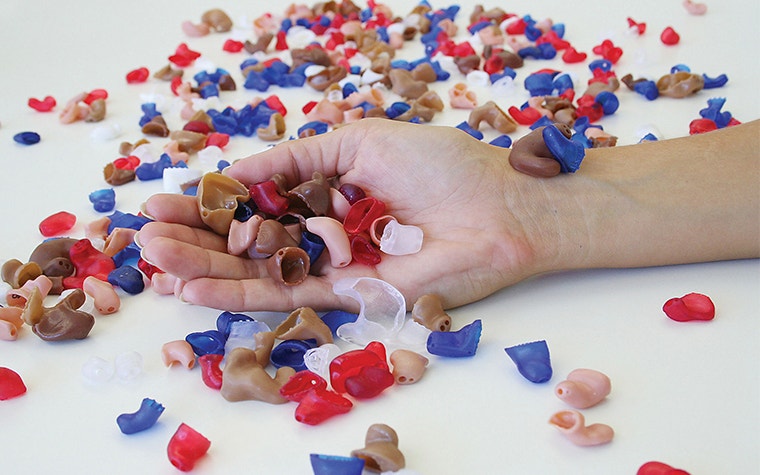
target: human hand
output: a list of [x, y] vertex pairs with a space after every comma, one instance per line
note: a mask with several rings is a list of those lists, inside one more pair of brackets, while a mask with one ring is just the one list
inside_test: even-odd
[[264, 260], [228, 255], [225, 238], [210, 231], [200, 220], [195, 198], [177, 195], [155, 195], [145, 203], [145, 212], [157, 220], [141, 229], [138, 237], [144, 259], [185, 282], [180, 297], [187, 302], [233, 311], [277, 310], [286, 312], [302, 305], [317, 309], [356, 308], [355, 301], [332, 294], [332, 284], [341, 278], [363, 276], [384, 280], [400, 290], [410, 308], [418, 297], [429, 292], [440, 295], [447, 308], [475, 301], [536, 272], [537, 242], [532, 240], [533, 231], [526, 229], [525, 213], [531, 206], [522, 206], [514, 200], [524, 199], [517, 184], [533, 179], [513, 171], [507, 162], [508, 151], [475, 140], [458, 130], [447, 127], [422, 126], [390, 121], [367, 119], [319, 136], [287, 142], [232, 164], [224, 173], [247, 185], [270, 179], [276, 172], [284, 175], [291, 187], [310, 179], [314, 171], [363, 188], [368, 194], [386, 203], [388, 212], [401, 223], [419, 226], [425, 234], [421, 252], [402, 256], [384, 255], [378, 266], [370, 267], [355, 262], [344, 268], [333, 268], [324, 256], [312, 265], [311, 273], [302, 284], [290, 287], [278, 283], [267, 275]]

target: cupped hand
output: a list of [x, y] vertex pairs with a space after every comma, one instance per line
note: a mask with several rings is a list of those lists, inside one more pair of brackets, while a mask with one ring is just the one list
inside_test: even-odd
[[418, 297], [429, 292], [440, 295], [447, 308], [472, 302], [535, 273], [537, 252], [524, 217], [523, 196], [518, 183], [530, 179], [512, 170], [507, 161], [508, 151], [472, 139], [469, 135], [450, 127], [423, 126], [380, 119], [366, 119], [320, 136], [290, 141], [233, 163], [224, 173], [248, 185], [271, 178], [276, 172], [284, 175], [291, 187], [309, 179], [316, 170], [343, 183], [352, 183], [364, 189], [367, 194], [385, 202], [388, 212], [401, 223], [419, 226], [425, 234], [421, 252], [402, 256], [385, 255], [374, 268], [354, 262], [344, 268], [333, 268], [323, 255], [304, 282], [290, 287], [276, 282], [267, 275], [264, 260], [228, 255], [225, 237], [215, 234], [202, 224], [194, 198], [176, 195], [155, 195], [146, 202], [144, 211], [157, 220], [141, 229], [138, 238], [143, 258], [182, 281], [177, 292], [185, 302], [233, 311], [287, 311], [306, 305], [322, 311], [337, 308], [356, 309], [356, 301], [334, 295], [331, 285], [343, 277], [367, 276], [384, 280], [400, 290], [410, 308]]

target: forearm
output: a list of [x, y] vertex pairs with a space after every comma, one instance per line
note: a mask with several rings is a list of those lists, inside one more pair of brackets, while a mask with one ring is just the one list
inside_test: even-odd
[[550, 221], [555, 230], [556, 247], [548, 251], [547, 269], [648, 266], [756, 257], [760, 256], [760, 120], [708, 134], [618, 148], [590, 150], [578, 173], [539, 182], [555, 210], [544, 210], [555, 213]]

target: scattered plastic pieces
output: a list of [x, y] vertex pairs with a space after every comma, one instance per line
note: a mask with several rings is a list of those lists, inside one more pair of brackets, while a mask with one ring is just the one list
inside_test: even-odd
[[26, 393], [27, 389], [20, 375], [10, 368], [4, 367], [0, 367], [0, 401], [2, 401], [18, 397]]
[[116, 197], [115, 191], [111, 188], [92, 191], [88, 197], [93, 206], [94, 210], [98, 212], [110, 212], [114, 210]]
[[445, 331], [432, 331], [429, 335], [427, 341], [427, 348], [428, 352], [434, 355], [446, 357], [472, 357], [476, 353], [482, 331], [482, 321], [478, 319], [455, 332]]
[[643, 464], [637, 471], [636, 475], [689, 475], [689, 473], [683, 470], [674, 468], [664, 463], [656, 461], [651, 461]]
[[360, 458], [334, 455], [316, 454], [310, 454], [310, 461], [314, 475], [361, 475], [365, 464], [364, 460]]
[[329, 366], [330, 372], [330, 379], [332, 387], [338, 393], [347, 393], [355, 397], [364, 399], [374, 397], [393, 384], [394, 380], [387, 363], [385, 346], [378, 342], [370, 342], [364, 349], [352, 350], [344, 353], [333, 359]]
[[390, 354], [390, 361], [393, 368], [392, 373], [396, 383], [404, 385], [416, 383], [421, 379], [425, 372], [429, 361], [425, 356], [407, 349], [397, 349]]
[[107, 277], [108, 282], [115, 286], [119, 287], [127, 293], [131, 295], [135, 295], [141, 293], [144, 289], [145, 285], [142, 273], [137, 269], [129, 265], [122, 265], [109, 273]]
[[223, 371], [222, 385], [220, 392], [225, 399], [231, 402], [254, 400], [266, 402], [272, 404], [282, 404], [288, 401], [280, 393], [280, 389], [295, 373], [292, 367], [285, 366], [278, 368], [274, 377], [270, 376], [265, 368], [267, 361], [260, 361], [255, 351], [248, 348], [239, 347], [232, 350], [229, 354], [225, 355], [226, 361]]
[[680, 36], [672, 27], [668, 26], [661, 32], [660, 38], [663, 44], [671, 46], [680, 43]]
[[161, 350], [162, 360], [165, 366], [170, 367], [176, 365], [182, 366], [189, 370], [193, 368], [196, 362], [195, 355], [193, 348], [186, 340], [176, 340], [165, 343]]
[[26, 132], [21, 132], [14, 135], [13, 138], [14, 141], [22, 145], [33, 145], [39, 143], [41, 139], [41, 137], [38, 133], [30, 131], [24, 131]]
[[92, 356], [82, 365], [81, 372], [83, 377], [87, 382], [95, 384], [101, 384], [110, 380], [113, 376], [114, 372], [114, 365], [101, 357]]
[[39, 225], [39, 230], [42, 235], [46, 237], [49, 237], [61, 234], [73, 228], [76, 222], [76, 217], [74, 214], [64, 211], [60, 211], [42, 220]]
[[143, 83], [147, 81], [150, 75], [149, 69], [145, 67], [141, 67], [131, 71], [126, 75], [126, 82], [129, 84]]
[[549, 381], [552, 376], [552, 370], [548, 346], [545, 340], [534, 341], [511, 347], [505, 348], [507, 355], [512, 359], [521, 375], [531, 382], [536, 383], [543, 383]]
[[359, 315], [355, 322], [345, 323], [337, 329], [337, 335], [344, 340], [360, 345], [366, 345], [373, 341], [393, 341], [403, 327], [406, 315], [406, 305], [402, 294], [388, 283], [378, 279], [364, 277], [362, 278], [347, 278], [337, 281], [333, 286], [333, 291], [338, 295], [346, 295], [360, 302], [360, 310]]
[[195, 465], [209, 450], [211, 442], [201, 434], [191, 427], [182, 422], [170, 440], [167, 447], [167, 454], [170, 461], [177, 469], [187, 472], [193, 469]]
[[403, 454], [399, 449], [399, 441], [398, 436], [395, 430], [386, 424], [373, 424], [368, 429], [365, 438], [365, 445], [363, 448], [354, 450], [350, 453], [352, 457], [357, 457], [365, 461], [365, 467], [369, 470], [376, 472], [395, 472], [400, 470], [405, 467], [405, 458]]
[[683, 5], [689, 14], [694, 15], [704, 15], [707, 11], [707, 5], [703, 3], [698, 3], [691, 0], [684, 0]]
[[57, 104], [55, 98], [51, 96], [46, 96], [44, 99], [40, 100], [36, 98], [30, 98], [28, 101], [28, 106], [33, 109], [39, 112], [49, 112], [53, 110]]
[[598, 423], [586, 426], [584, 416], [580, 412], [573, 410], [560, 411], [551, 416], [549, 422], [553, 425], [569, 440], [576, 445], [581, 446], [593, 446], [605, 444], [610, 442], [614, 435], [614, 431], [610, 426]]
[[185, 339], [191, 346], [195, 354], [199, 356], [210, 354], [224, 354], [225, 338], [218, 330], [207, 330], [202, 332], [194, 332], [187, 335]]
[[123, 382], [128, 382], [136, 379], [143, 372], [143, 359], [141, 354], [135, 351], [127, 351], [117, 355], [114, 361], [115, 375]]
[[712, 320], [715, 316], [715, 307], [713, 302], [708, 296], [698, 293], [690, 293], [680, 297], [672, 298], [664, 303], [663, 310], [668, 317], [673, 320], [679, 322], [685, 322], [698, 320], [701, 321], [707, 321]]
[[149, 429], [155, 424], [164, 410], [164, 406], [152, 399], [148, 398], [144, 398], [138, 411], [131, 413], [125, 413], [118, 416], [116, 421], [122, 433], [129, 435]]
[[201, 368], [202, 380], [206, 386], [213, 389], [220, 390], [222, 385], [223, 373], [220, 366], [224, 355], [210, 353], [197, 358], [198, 363]]
[[542, 133], [543, 138], [546, 145], [553, 156], [560, 164], [560, 170], [564, 173], [573, 173], [578, 170], [582, 161], [585, 156], [585, 148], [565, 135], [557, 126], [552, 124], [543, 128]]
[[577, 369], [570, 372], [565, 381], [560, 382], [555, 388], [555, 395], [565, 403], [577, 409], [583, 409], [594, 406], [602, 401], [611, 392], [611, 386], [610, 379], [604, 374], [598, 371], [589, 369]]

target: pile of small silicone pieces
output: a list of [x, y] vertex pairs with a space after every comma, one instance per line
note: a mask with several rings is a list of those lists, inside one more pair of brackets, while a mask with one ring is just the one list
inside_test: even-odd
[[[564, 25], [480, 8], [470, 15], [469, 41], [455, 42], [457, 6], [436, 10], [423, 1], [401, 20], [383, 6], [370, 1], [365, 10], [346, 0], [312, 7], [291, 6], [282, 17], [266, 14], [253, 22], [256, 41], [226, 40], [224, 51], [251, 55], [239, 64], [244, 88], [266, 93], [272, 85], [284, 88], [308, 86], [325, 96], [302, 107], [308, 122], [297, 130], [297, 137], [316, 135], [367, 116], [426, 123], [444, 108], [444, 100], [426, 85], [451, 78], [439, 60], [450, 59], [470, 83], [509, 89], [524, 61], [561, 57], [568, 65], [588, 59], [564, 38]], [[284, 139], [286, 109], [277, 95], [259, 98], [244, 107], [215, 109], [223, 92], [237, 89], [232, 73], [218, 68], [197, 73], [190, 82], [183, 80], [184, 71], [203, 56], [182, 43], [152, 78], [167, 81], [172, 95], [183, 104], [183, 129], [170, 131], [161, 113], [162, 101], [143, 103], [140, 130], [144, 135], [169, 139], [159, 159], [153, 161], [147, 139], [120, 145], [120, 157], [104, 167], [104, 180], [111, 185], [163, 178], [167, 190], [197, 194], [201, 216], [210, 228], [227, 237], [230, 254], [268, 259], [269, 273], [285, 285], [297, 285], [308, 275], [310, 265], [325, 249], [333, 266], [376, 265], [384, 254], [405, 255], [421, 249], [422, 230], [396, 222], [381, 202], [352, 184], [334, 188], [326, 177], [316, 173], [310, 181], [288, 188], [281, 177], [248, 186], [217, 173], [202, 173], [187, 166], [192, 156], [224, 168], [223, 150], [233, 135], [252, 136], [271, 142]], [[394, 384], [419, 382], [429, 361], [420, 352], [447, 357], [474, 356], [483, 326], [479, 319], [454, 332], [437, 296], [427, 295], [416, 301], [409, 321], [401, 294], [386, 283], [364, 278], [336, 284], [335, 293], [352, 296], [363, 305], [359, 315], [336, 311], [319, 317], [311, 308], [298, 308], [273, 330], [243, 314], [221, 313], [215, 330], [194, 333], [165, 345], [162, 352], [166, 366], [201, 367], [202, 381], [230, 401], [255, 399], [272, 403], [296, 402], [295, 420], [314, 425], [350, 410], [355, 401], [375, 397]], [[173, 293], [174, 280], [140, 258], [133, 236], [150, 219], [117, 211], [88, 225], [83, 239], [57, 237], [39, 244], [25, 263], [14, 259], [3, 264], [2, 278], [11, 288], [6, 295], [7, 307], [0, 308], [0, 338], [13, 341], [24, 323], [43, 340], [85, 339], [95, 323], [92, 311], [105, 315], [120, 310], [119, 288], [129, 294], [141, 293], [149, 282], [161, 293]], [[502, 134], [490, 143], [508, 148], [519, 125], [535, 129], [563, 123], [570, 131], [566, 138], [558, 137], [552, 154], [561, 156], [568, 140], [577, 148], [614, 146], [617, 139], [596, 123], [617, 110], [619, 83], [652, 101], [662, 95], [679, 98], [726, 84], [727, 77], [692, 73], [686, 65], [676, 65], [656, 82], [627, 75], [618, 79], [613, 67], [624, 51], [607, 39], [594, 48], [587, 88], [577, 99], [571, 75], [548, 68], [526, 76], [524, 84], [532, 99], [505, 112], [491, 100], [481, 105], [465, 82], [456, 83], [449, 91], [449, 106], [472, 110], [468, 120], [456, 126], [480, 140], [483, 121]], [[315, 473], [333, 473], [339, 465], [345, 473], [359, 473], [365, 468], [391, 472], [405, 467], [395, 430], [381, 424], [369, 428], [365, 447], [347, 457], [311, 455]], [[555, 387], [555, 394], [576, 409], [586, 409], [603, 400], [611, 390], [609, 378], [596, 370], [577, 369]], [[505, 348], [521, 374], [532, 383], [548, 382], [552, 374], [546, 341]], [[549, 421], [577, 445], [592, 445], [611, 441], [613, 429], [599, 423], [586, 427], [581, 412], [570, 410], [554, 414]], [[209, 448], [211, 442], [183, 423], [168, 445], [169, 458], [179, 469], [190, 470]], [[60, 113], [61, 123], [102, 121], [106, 115], [107, 91], [98, 89], [73, 96]], [[716, 310], [707, 295], [690, 294], [667, 301], [662, 310], [675, 321], [712, 320]], [[725, 98], [713, 98], [689, 126], [689, 133], [700, 133], [740, 123], [723, 109]], [[165, 408], [147, 397], [137, 413], [120, 415], [116, 423], [126, 435], [151, 428]], [[200, 23], [185, 22], [181, 27], [188, 36], [230, 32], [234, 24], [222, 10], [204, 13]], [[63, 235], [75, 225], [76, 216], [62, 211], [40, 222], [40, 233], [48, 238]], [[9, 368], [0, 368], [0, 401], [17, 397], [27, 392], [21, 377]], [[385, 322], [372, 321], [363, 295], [371, 289], [387, 295]], [[427, 55], [417, 61], [393, 60], [394, 51], [419, 35]], [[114, 211], [114, 189], [91, 192], [89, 198], [97, 212]], [[648, 462], [637, 473], [686, 473], [657, 462]], [[152, 77], [146, 66], [126, 73], [127, 84], [143, 83]], [[29, 106], [42, 113], [55, 110], [56, 99], [29, 99]], [[333, 341], [333, 334], [364, 348], [341, 353]], [[23, 131], [13, 139], [27, 146], [39, 142], [39, 134]], [[678, 33], [668, 26], [660, 36], [664, 45], [678, 44]], [[103, 139], [118, 136], [119, 130], [101, 128], [92, 132]], [[630, 29], [642, 36], [646, 24], [628, 19]], [[690, 13], [703, 14], [705, 5], [683, 2]], [[62, 296], [52, 308], [42, 305], [47, 294]], [[561, 171], [576, 171], [582, 154]], [[273, 377], [265, 370], [270, 363], [279, 368]], [[288, 51], [291, 63], [275, 55]], [[309, 46], [289, 49], [288, 41]]]

